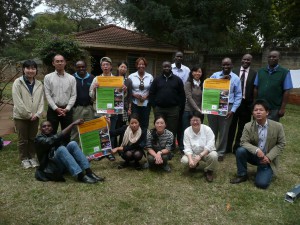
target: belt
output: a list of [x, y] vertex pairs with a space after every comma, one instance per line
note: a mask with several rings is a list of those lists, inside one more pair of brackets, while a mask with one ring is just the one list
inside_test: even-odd
[[62, 106], [58, 106], [57, 104], [58, 109], [59, 108], [65, 109], [67, 106], [68, 105]]
[[83, 107], [88, 106], [92, 105], [93, 104], [89, 103], [87, 104], [78, 104], [74, 105], [74, 107], [81, 106], [85, 106]]

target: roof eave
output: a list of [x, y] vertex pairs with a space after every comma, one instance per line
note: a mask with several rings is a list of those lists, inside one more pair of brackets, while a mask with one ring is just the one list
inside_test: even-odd
[[[149, 48], [143, 47], [125, 46], [115, 45], [101, 44], [89, 43], [85, 43], [79, 42], [79, 44], [82, 48], [89, 49], [93, 48], [98, 49], [106, 49], [117, 50], [121, 50], [140, 51], [156, 52], [173, 53], [177, 51], [178, 49], [175, 47], [171, 49], [172, 48]], [[184, 51], [185, 53], [190, 54], [194, 53], [194, 51]]]

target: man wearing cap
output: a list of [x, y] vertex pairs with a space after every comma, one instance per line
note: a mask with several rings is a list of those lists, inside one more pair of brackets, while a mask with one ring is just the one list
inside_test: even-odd
[[[74, 76], [76, 80], [76, 84], [77, 96], [75, 104], [73, 108], [73, 121], [76, 121], [78, 119], [82, 119], [85, 121], [93, 120], [94, 116], [93, 102], [89, 94], [89, 90], [91, 85], [94, 78], [94, 76], [90, 74], [86, 71], [86, 63], [81, 60], [76, 62], [75, 66], [77, 71], [74, 75]], [[71, 134], [71, 140], [79, 142], [79, 139], [77, 127], [73, 127]]]
[[[112, 60], [108, 57], [104, 57], [100, 59], [100, 65], [103, 72], [100, 76], [113, 76], [111, 72], [112, 68]], [[90, 87], [90, 96], [94, 101], [96, 97], [96, 89], [99, 85], [97, 82], [97, 77], [95, 77]], [[118, 117], [118, 115], [112, 115], [108, 114], [106, 115], [110, 117], [110, 130], [115, 130], [116, 125]], [[114, 161], [115, 159], [115, 158], [112, 154], [108, 156], [108, 158], [110, 161]], [[111, 138], [111, 143], [113, 148], [117, 146], [113, 146], [114, 142], [115, 143], [114, 138]]]
[[[66, 61], [64, 56], [58, 54], [53, 57], [52, 65], [55, 67], [55, 71], [46, 75], [44, 79], [44, 85], [45, 95], [48, 102], [47, 120], [51, 122], [53, 129], [53, 133], [56, 134], [60, 123], [61, 129], [62, 130], [69, 126], [73, 122], [72, 113], [73, 109], [72, 108], [76, 100], [76, 82], [75, 77], [65, 72]], [[64, 143], [68, 144], [70, 140], [70, 136], [69, 134], [64, 137]]]

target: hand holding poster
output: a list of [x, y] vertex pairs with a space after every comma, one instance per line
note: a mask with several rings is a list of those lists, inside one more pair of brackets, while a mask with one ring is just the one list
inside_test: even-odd
[[123, 86], [123, 77], [119, 76], [98, 76], [97, 79], [98, 87], [96, 91], [96, 107], [97, 113], [110, 114], [123, 114], [124, 108], [124, 93], [122, 88]]
[[206, 79], [204, 82], [203, 88], [202, 105], [202, 113], [205, 114], [211, 114], [215, 115], [226, 116], [228, 112], [229, 99], [230, 87], [230, 80], [228, 79]]
[[103, 157], [103, 156], [111, 154], [111, 148], [112, 150], [110, 139], [108, 127], [105, 117], [105, 116], [99, 118], [82, 123], [84, 124], [78, 125], [78, 132], [80, 136], [80, 138], [81, 148], [83, 152], [88, 158], [90, 160], [97, 158]]

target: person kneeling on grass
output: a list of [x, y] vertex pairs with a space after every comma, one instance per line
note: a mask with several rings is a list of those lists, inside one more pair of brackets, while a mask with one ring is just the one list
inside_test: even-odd
[[130, 117], [129, 124], [117, 129], [113, 130], [110, 131], [110, 136], [113, 137], [121, 135], [123, 135], [123, 139], [120, 147], [117, 147], [113, 149], [112, 150], [113, 155], [114, 153], [119, 152], [120, 156], [126, 161], [124, 162], [118, 166], [118, 169], [121, 169], [130, 165], [130, 161], [134, 161], [134, 166], [137, 170], [141, 170], [141, 166], [139, 162], [145, 154], [143, 149], [145, 145], [146, 139], [146, 131], [141, 130], [138, 114], [132, 114]]
[[253, 104], [252, 114], [254, 118], [253, 122], [249, 122], [245, 125], [241, 139], [241, 146], [237, 149], [236, 153], [237, 173], [237, 177], [230, 180], [230, 183], [235, 184], [247, 181], [248, 177], [247, 172], [247, 162], [254, 165], [257, 165], [257, 173], [255, 179], [255, 185], [259, 188], [266, 189], [270, 185], [273, 175], [276, 175], [279, 161], [279, 156], [282, 152], [286, 144], [284, 131], [282, 124], [269, 119], [268, 120], [269, 110], [268, 103], [264, 100], [257, 99]]
[[190, 122], [191, 126], [187, 128], [184, 132], [184, 151], [185, 155], [181, 159], [181, 163], [189, 165], [190, 171], [194, 171], [199, 164], [200, 161], [202, 160], [208, 164], [204, 169], [206, 179], [209, 183], [213, 181], [213, 173], [216, 169], [218, 164], [218, 155], [216, 151], [215, 144], [215, 137], [213, 132], [211, 128], [201, 123], [202, 114], [199, 112], [193, 112], [192, 117], [191, 115]]
[[78, 119], [72, 123], [67, 127], [60, 133], [53, 135], [53, 131], [52, 124], [48, 121], [43, 122], [40, 127], [41, 132], [35, 139], [37, 155], [40, 165], [37, 170], [35, 176], [37, 180], [44, 181], [65, 181], [63, 174], [66, 169], [70, 172], [73, 177], [77, 177], [77, 180], [82, 182], [91, 184], [100, 181], [104, 181], [104, 178], [98, 176], [90, 170], [90, 165], [87, 159], [75, 141], [71, 141], [65, 146], [62, 145], [64, 137], [70, 133], [74, 125], [78, 125], [83, 123], [83, 119]]
[[155, 128], [147, 132], [147, 140], [146, 145], [145, 147], [148, 152], [147, 154], [147, 158], [148, 162], [144, 165], [144, 168], [151, 168], [155, 166], [162, 166], [165, 171], [167, 172], [171, 172], [171, 169], [168, 163], [168, 161], [171, 157], [171, 151], [170, 153], [172, 146], [174, 137], [172, 132], [166, 129], [166, 123], [164, 117], [160, 115], [158, 115], [154, 120], [154, 124]]

